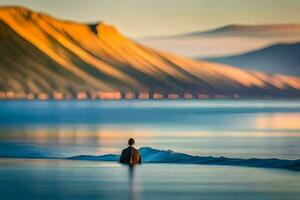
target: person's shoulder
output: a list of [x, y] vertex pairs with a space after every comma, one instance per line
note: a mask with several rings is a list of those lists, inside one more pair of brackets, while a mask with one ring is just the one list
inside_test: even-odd
[[125, 152], [130, 150], [130, 147], [128, 147], [124, 149], [123, 148], [122, 152]]
[[134, 147], [132, 147], [135, 152], [139, 152], [139, 150]]

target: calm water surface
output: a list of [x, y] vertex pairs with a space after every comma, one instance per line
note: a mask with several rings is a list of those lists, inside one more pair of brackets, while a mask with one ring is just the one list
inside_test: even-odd
[[0, 156], [13, 157], [63, 157], [81, 154], [92, 154], [119, 153], [126, 143], [129, 137], [135, 137], [138, 146], [148, 146], [160, 149], [169, 149], [195, 155], [205, 155], [248, 158], [250, 157], [300, 159], [300, 101], [263, 100], [239, 101], [218, 101], [214, 100], [202, 101], [193, 100], [163, 101], [63, 101], [59, 102], [53, 101], [0, 101]]
[[116, 163], [112, 163], [60, 160], [0, 159], [0, 189], [1, 199], [19, 200], [20, 199], [48, 199], [65, 200], [88, 199], [92, 200], [97, 199], [128, 199], [132, 200], [155, 199], [203, 199], [207, 200], [214, 199], [246, 200], [251, 199], [260, 200], [299, 200], [300, 196], [300, 173], [281, 170], [239, 167], [163, 164], [148, 164], [135, 167], [133, 171], [130, 171], [127, 166], [122, 166]]

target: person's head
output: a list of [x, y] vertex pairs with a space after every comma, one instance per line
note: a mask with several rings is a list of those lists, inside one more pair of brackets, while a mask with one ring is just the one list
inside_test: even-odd
[[133, 138], [130, 138], [128, 141], [128, 145], [130, 146], [134, 145], [135, 141]]

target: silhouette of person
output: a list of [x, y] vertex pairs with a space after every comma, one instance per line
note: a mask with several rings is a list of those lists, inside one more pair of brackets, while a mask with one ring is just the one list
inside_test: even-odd
[[128, 140], [128, 144], [129, 146], [127, 148], [122, 150], [122, 153], [120, 157], [120, 163], [125, 164], [132, 166], [136, 164], [141, 164], [141, 157], [138, 150], [132, 146], [136, 143], [135, 142], [133, 138], [131, 138]]

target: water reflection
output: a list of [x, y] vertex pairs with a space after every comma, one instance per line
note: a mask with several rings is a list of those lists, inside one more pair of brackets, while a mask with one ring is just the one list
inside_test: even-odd
[[300, 106], [298, 102], [270, 101], [199, 101], [168, 101], [96, 102], [74, 102], [30, 102], [3, 102], [0, 106], [0, 156], [11, 155], [22, 152], [22, 156], [28, 152], [33, 155], [72, 156], [80, 154], [96, 154], [119, 153], [122, 147], [130, 137], [136, 138], [138, 147], [147, 146], [159, 149], [169, 149], [194, 155], [205, 155], [235, 157], [261, 157], [266, 158], [270, 157], [296, 159], [300, 157]]
[[128, 179], [129, 185], [128, 183], [129, 187], [129, 200], [137, 200], [139, 199], [139, 195], [138, 184], [137, 185], [135, 178], [136, 180], [135, 175], [135, 168], [138, 166], [127, 166], [128, 168]]
[[[134, 181], [132, 197], [139, 199], [244, 199], [242, 200], [260, 199], [279, 200], [277, 199], [292, 200], [299, 199], [299, 182], [300, 174], [297, 172], [291, 172], [283, 170], [277, 170], [256, 168], [220, 166], [194, 165], [156, 164], [141, 165], [134, 169]], [[63, 160], [58, 162], [57, 160], [48, 160], [26, 159], [22, 160], [14, 159], [0, 159], [0, 189], [1, 199], [19, 200], [22, 199], [51, 199], [64, 200], [68, 199], [77, 200], [87, 199], [91, 200], [102, 199], [127, 199], [129, 187], [129, 169], [114, 163], [90, 162]]]
[[275, 113], [273, 114], [262, 114], [257, 116], [256, 119], [256, 125], [257, 129], [264, 130], [298, 130], [296, 131], [300, 132], [300, 113]]

